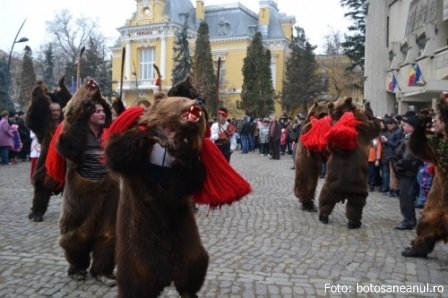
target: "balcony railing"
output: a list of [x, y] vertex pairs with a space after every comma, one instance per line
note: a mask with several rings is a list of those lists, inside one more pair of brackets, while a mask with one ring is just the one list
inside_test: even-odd
[[[149, 90], [154, 89], [159, 87], [157, 86], [156, 85], [156, 79], [152, 79], [148, 80], [124, 80], [123, 83], [123, 89], [124, 91], [135, 90]], [[117, 85], [117, 90], [121, 87], [119, 82]]]

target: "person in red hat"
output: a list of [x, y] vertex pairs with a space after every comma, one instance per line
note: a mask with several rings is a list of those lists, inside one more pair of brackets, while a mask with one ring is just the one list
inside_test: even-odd
[[228, 110], [223, 107], [218, 110], [217, 122], [211, 125], [211, 138], [228, 161], [230, 161], [231, 154], [236, 147], [235, 137], [234, 139], [235, 128], [232, 124], [227, 121], [228, 114]]

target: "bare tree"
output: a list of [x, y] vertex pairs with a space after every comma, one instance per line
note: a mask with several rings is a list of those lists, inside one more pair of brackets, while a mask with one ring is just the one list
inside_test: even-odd
[[47, 22], [47, 30], [54, 36], [56, 44], [69, 59], [71, 62], [75, 62], [82, 47], [86, 45], [91, 36], [95, 35], [95, 28], [99, 26], [91, 19], [83, 17], [75, 19], [73, 17], [68, 10], [62, 10], [61, 12], [56, 14], [54, 20]]
[[[73, 81], [76, 76], [76, 66], [78, 62], [80, 50], [85, 46], [89, 49], [92, 44], [97, 48], [105, 48], [105, 37], [96, 29], [100, 26], [92, 19], [84, 17], [74, 18], [68, 10], [63, 10], [56, 14], [52, 21], [47, 22], [47, 31], [52, 34], [53, 38], [54, 53], [54, 57], [57, 67], [55, 71], [59, 76], [65, 74], [67, 82]], [[98, 75], [91, 69], [87, 69], [85, 63], [82, 63], [81, 75], [84, 77], [85, 75], [94, 76]], [[103, 58], [107, 56], [107, 53], [104, 53]]]
[[327, 99], [336, 99], [345, 96], [351, 96], [355, 98], [356, 90], [359, 89], [356, 85], [362, 78], [358, 68], [350, 69], [351, 63], [349, 58], [344, 55], [343, 39], [341, 31], [334, 31], [331, 27], [329, 32], [325, 37], [324, 55], [318, 58], [320, 72], [322, 75], [324, 83], [324, 97]]
[[343, 53], [342, 40], [342, 35], [340, 31], [336, 31], [335, 32], [333, 28], [330, 28], [330, 32], [326, 35], [324, 37], [325, 42], [324, 47], [324, 54], [327, 55], [339, 55]]
[[359, 91], [359, 82], [362, 81], [362, 71], [358, 68], [351, 70], [347, 69], [351, 65], [349, 58], [343, 54], [338, 54], [334, 55], [323, 55], [318, 57], [319, 70], [325, 83], [324, 92], [324, 98], [330, 100], [337, 99], [343, 96], [351, 96], [357, 98]]

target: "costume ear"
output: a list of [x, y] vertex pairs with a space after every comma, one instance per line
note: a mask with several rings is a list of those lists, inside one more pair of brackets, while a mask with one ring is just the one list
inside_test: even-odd
[[332, 102], [330, 102], [327, 107], [328, 107], [328, 108], [330, 111], [334, 109], [334, 103]]
[[315, 99], [314, 101], [314, 107], [317, 108], [318, 107], [318, 103]]
[[350, 97], [346, 97], [344, 100], [344, 104], [348, 105], [352, 103], [352, 98]]
[[168, 98], [168, 96], [163, 92], [159, 92], [154, 95], [154, 104], [158, 104], [161, 101], [166, 98]]
[[65, 85], [65, 75], [64, 75], [59, 79], [58, 84], [58, 88], [56, 92], [55, 93], [58, 98], [58, 101], [62, 109], [63, 108], [64, 108], [69, 100], [71, 99], [72, 95]]
[[194, 87], [192, 83], [192, 79], [190, 75], [186, 75], [188, 76], [182, 81], [173, 86], [168, 92], [168, 96], [171, 97], [185, 97], [193, 99], [199, 97], [199, 93], [198, 92]]
[[31, 95], [31, 100], [32, 102], [34, 98], [39, 98], [39, 97], [47, 95], [47, 92], [48, 90], [44, 83], [42, 81], [38, 81], [34, 87], [33, 88]]
[[62, 75], [58, 82], [58, 86], [61, 87], [65, 87], [65, 75]]

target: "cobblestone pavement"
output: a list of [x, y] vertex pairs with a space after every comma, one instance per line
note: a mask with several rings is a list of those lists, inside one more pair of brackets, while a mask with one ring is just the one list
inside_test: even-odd
[[[238, 203], [210, 212], [207, 207], [201, 205], [197, 218], [203, 242], [210, 256], [210, 262], [205, 283], [199, 293], [199, 297], [295, 297], [344, 296], [343, 291], [347, 291], [348, 296], [415, 297], [417, 293], [372, 294], [366, 290], [387, 290], [389, 286], [426, 286], [441, 285], [445, 288], [443, 294], [433, 293], [424, 295], [448, 297], [448, 247], [440, 242], [428, 259], [409, 259], [401, 257], [400, 253], [415, 235], [415, 231], [398, 231], [393, 229], [401, 219], [397, 198], [383, 197], [379, 192], [370, 193], [364, 212], [362, 229], [356, 230], [347, 230], [344, 205], [338, 204], [330, 218], [330, 225], [319, 224], [316, 213], [301, 212], [298, 201], [292, 193], [294, 172], [290, 169], [292, 162], [289, 156], [282, 156], [281, 161], [273, 161], [254, 153], [244, 154], [237, 152], [232, 156], [232, 163], [252, 184], [254, 192]], [[62, 250], [58, 245], [58, 220], [61, 201], [60, 195], [53, 197], [43, 223], [36, 223], [28, 220], [27, 215], [31, 204], [32, 192], [28, 177], [29, 163], [20, 163], [16, 165], [0, 167], [0, 297], [116, 297], [116, 289], [105, 286], [91, 278], [83, 282], [71, 280], [66, 274], [67, 266]], [[163, 291], [163, 297], [178, 297], [173, 287]]]

